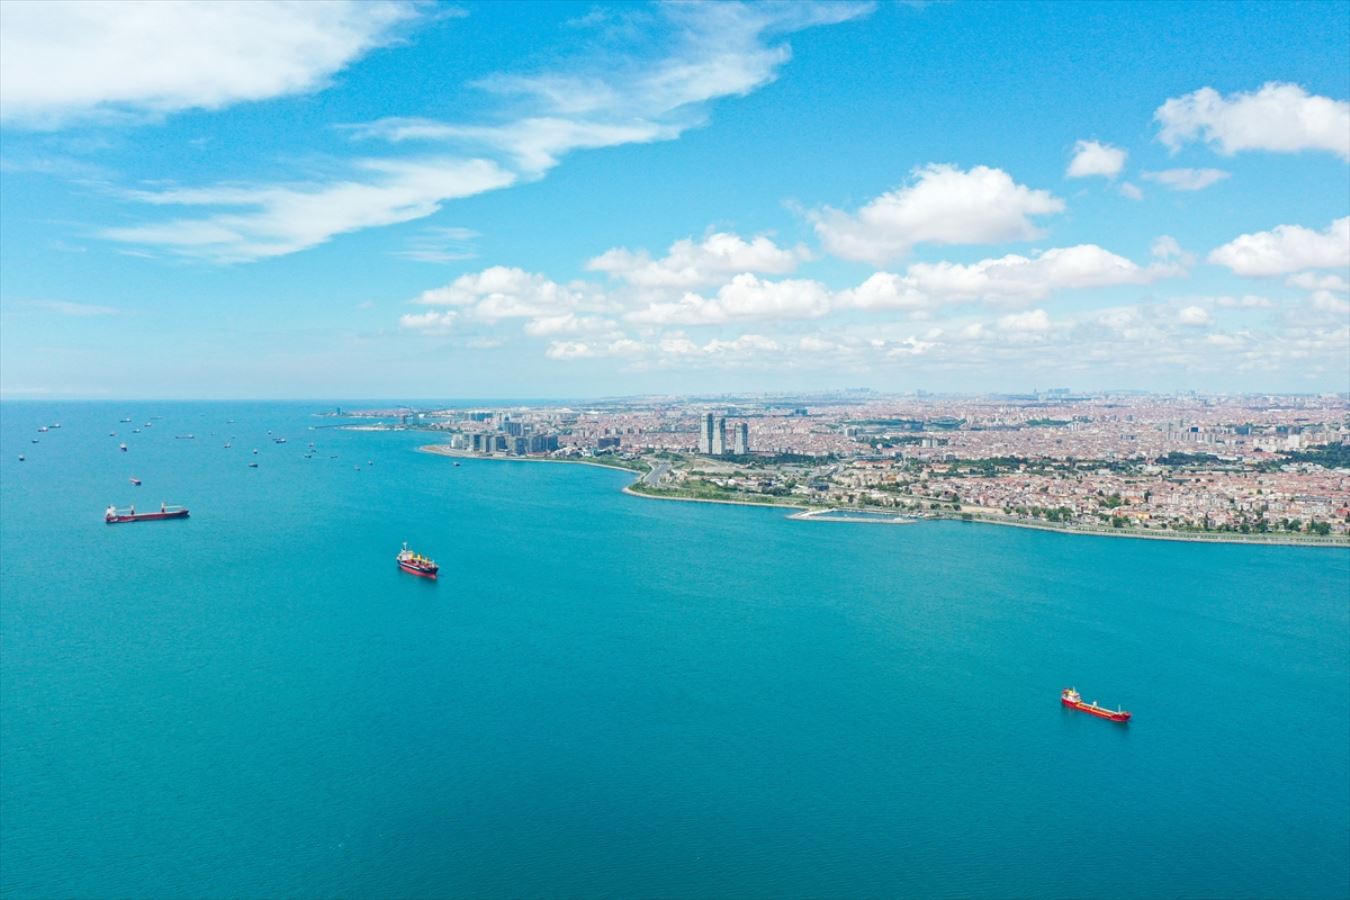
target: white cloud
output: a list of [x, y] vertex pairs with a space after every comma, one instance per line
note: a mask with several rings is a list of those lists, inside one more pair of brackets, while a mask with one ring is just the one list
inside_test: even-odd
[[854, 215], [828, 208], [812, 214], [816, 231], [828, 251], [840, 258], [880, 263], [906, 255], [915, 244], [980, 244], [1032, 239], [1042, 235], [1030, 217], [1058, 213], [1064, 209], [1064, 202], [1045, 191], [1016, 184], [1007, 172], [980, 165], [965, 172], [951, 165], [932, 164], [915, 171], [911, 183], [873, 199]]
[[84, 118], [146, 118], [188, 109], [217, 109], [233, 104], [323, 89], [333, 75], [374, 47], [389, 42], [395, 29], [419, 15], [414, 4], [381, 0], [294, 3], [257, 0], [242, 4], [168, 0], [152, 3], [99, 0], [56, 2], [6, 0], [0, 7], [0, 117], [7, 124], [45, 128]]
[[541, 337], [565, 334], [573, 335], [588, 334], [615, 335], [615, 323], [611, 320], [598, 316], [579, 316], [574, 313], [569, 312], [552, 315], [544, 315], [532, 320], [525, 325], [525, 334], [536, 337]]
[[1177, 314], [1177, 322], [1184, 326], [1195, 327], [1206, 326], [1212, 323], [1212, 318], [1208, 310], [1200, 306], [1193, 305], [1182, 308]]
[[[774, 38], [803, 28], [840, 22], [866, 14], [871, 5], [836, 2], [821, 4], [662, 4], [648, 20], [651, 33], [623, 44], [657, 44], [658, 57], [593, 52], [590, 58], [569, 60], [561, 70], [527, 75], [494, 75], [476, 85], [504, 98], [487, 123], [447, 123], [416, 119], [388, 119], [351, 128], [357, 136], [396, 140], [436, 140], [455, 145], [455, 154], [409, 160], [369, 159], [345, 179], [299, 187], [214, 185], [203, 188], [140, 192], [130, 196], [147, 203], [255, 208], [252, 213], [210, 213], [200, 218], [105, 230], [108, 238], [220, 262], [247, 261], [306, 249], [344, 232], [426, 217], [439, 210], [443, 202], [539, 177], [571, 150], [672, 139], [705, 121], [707, 104], [719, 98], [744, 95], [772, 81], [791, 55], [790, 47]], [[330, 8], [317, 4], [295, 4], [293, 8], [313, 11], [351, 10], [357, 18], [378, 20], [387, 7], [363, 4]], [[404, 256], [439, 262], [460, 255], [455, 252], [412, 248]], [[138, 16], [155, 16], [160, 4], [135, 6]], [[178, 62], [178, 70], [195, 72], [191, 62]], [[404, 16], [410, 7], [389, 6]]]
[[422, 313], [401, 315], [399, 322], [402, 327], [428, 334], [444, 334], [452, 330], [459, 313], [452, 311], [432, 311]]
[[1142, 191], [1137, 186], [1129, 181], [1121, 183], [1119, 190], [1120, 194], [1127, 199], [1134, 201], [1140, 201], [1143, 197]]
[[997, 321], [997, 327], [1004, 332], [1018, 334], [1040, 334], [1050, 331], [1052, 327], [1051, 321], [1046, 311], [1042, 309], [1036, 309], [1030, 311], [1002, 316]]
[[1174, 150], [1186, 143], [1202, 140], [1227, 155], [1247, 150], [1294, 152], [1309, 150], [1331, 151], [1350, 161], [1350, 102], [1309, 94], [1300, 85], [1270, 82], [1254, 92], [1230, 94], [1226, 97], [1209, 87], [1166, 101], [1153, 116], [1160, 126], [1159, 140]]
[[1289, 274], [1303, 269], [1340, 268], [1350, 267], [1350, 216], [1333, 221], [1322, 233], [1298, 225], [1281, 225], [1269, 231], [1244, 234], [1211, 252], [1208, 257], [1209, 262], [1227, 267], [1239, 275], [1257, 277]]
[[983, 260], [969, 265], [946, 262], [913, 264], [901, 275], [877, 273], [853, 291], [844, 292], [842, 304], [861, 308], [923, 309], [944, 303], [973, 301], [1022, 302], [1040, 299], [1058, 290], [1094, 288], [1146, 282], [1180, 273], [1179, 269], [1172, 264], [1144, 267], [1095, 245], [1088, 244], [1048, 250], [1034, 257], [1013, 255]]
[[1332, 274], [1320, 275], [1314, 272], [1302, 272], [1291, 276], [1285, 281], [1288, 285], [1311, 291], [1321, 290], [1345, 293], [1350, 291], [1350, 283], [1344, 276]]
[[646, 308], [631, 312], [624, 317], [635, 323], [657, 325], [695, 325], [714, 324], [736, 320], [811, 318], [826, 315], [831, 309], [831, 294], [820, 282], [805, 280], [764, 281], [749, 272], [736, 276], [719, 290], [715, 298], [708, 299], [693, 293], [686, 293], [679, 301], [650, 303]]
[[462, 275], [446, 286], [425, 291], [412, 302], [424, 305], [462, 307], [467, 315], [479, 320], [490, 321], [511, 318], [542, 318], [556, 316], [582, 309], [597, 309], [605, 302], [582, 284], [562, 285], [542, 275], [511, 267], [494, 266], [480, 272]]
[[133, 192], [132, 198], [148, 204], [213, 207], [223, 210], [200, 218], [163, 221], [150, 224], [105, 229], [101, 236], [113, 241], [163, 249], [176, 254], [220, 263], [241, 262], [287, 254], [322, 244], [338, 234], [422, 218], [437, 212], [445, 201], [470, 196], [513, 184], [516, 176], [488, 160], [427, 159], [403, 160], [367, 160], [356, 165], [361, 178], [295, 186], [219, 186]]
[[443, 263], [469, 260], [477, 257], [477, 247], [471, 242], [482, 235], [471, 229], [460, 227], [439, 227], [425, 229], [418, 235], [409, 241], [403, 250], [395, 251], [390, 255], [415, 261], [433, 263]]
[[1155, 239], [1151, 245], [1150, 252], [1153, 257], [1165, 263], [1171, 263], [1183, 267], [1188, 267], [1194, 264], [1195, 260], [1194, 255], [1184, 250], [1176, 239], [1168, 235], [1162, 235]]
[[1212, 298], [1215, 305], [1222, 308], [1249, 309], [1265, 309], [1270, 308], [1275, 304], [1268, 298], [1257, 295], [1244, 295], [1240, 297], [1222, 296]]
[[468, 124], [417, 118], [388, 118], [349, 127], [356, 137], [395, 141], [439, 141], [504, 154], [508, 164], [530, 177], [542, 175], [570, 151], [671, 140], [706, 121], [706, 105], [721, 98], [747, 95], [776, 79], [779, 69], [791, 59], [791, 46], [768, 39], [814, 26], [835, 24], [868, 14], [872, 4], [848, 2], [777, 4], [720, 3], [662, 4], [620, 46], [654, 43], [664, 45], [655, 59], [619, 52], [569, 60], [551, 72], [491, 75], [472, 85], [505, 98], [504, 123]]
[[653, 260], [645, 250], [631, 251], [625, 248], [613, 248], [587, 262], [586, 268], [591, 271], [601, 271], [639, 287], [689, 288], [718, 283], [735, 274], [742, 273], [787, 274], [809, 255], [803, 246], [791, 249], [779, 248], [769, 237], [757, 236], [748, 241], [733, 233], [720, 232], [708, 235], [701, 243], [688, 238], [673, 243], [664, 258]]
[[1229, 177], [1230, 173], [1214, 168], [1179, 168], [1159, 171], [1146, 171], [1141, 174], [1143, 178], [1163, 185], [1174, 191], [1199, 191]]
[[1073, 178], [1100, 176], [1113, 179], [1123, 170], [1127, 156], [1127, 151], [1113, 146], [1095, 141], [1079, 140], [1075, 144], [1073, 157], [1066, 171], [1066, 177]]

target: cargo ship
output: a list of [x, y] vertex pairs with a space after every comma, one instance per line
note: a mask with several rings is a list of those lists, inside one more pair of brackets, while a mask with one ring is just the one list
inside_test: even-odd
[[1096, 701], [1089, 703], [1083, 702], [1079, 693], [1073, 688], [1062, 690], [1061, 699], [1062, 705], [1070, 708], [1113, 721], [1124, 723], [1130, 720], [1132, 713], [1120, 709], [1112, 710], [1099, 706]]
[[437, 578], [439, 567], [434, 561], [410, 550], [405, 542], [397, 557], [397, 563], [402, 570], [422, 577]]
[[159, 511], [142, 513], [137, 513], [134, 505], [125, 510], [120, 510], [114, 506], [109, 506], [105, 512], [105, 523], [114, 524], [143, 521], [186, 518], [189, 516], [189, 511], [186, 507], [178, 506], [169, 506], [162, 503]]

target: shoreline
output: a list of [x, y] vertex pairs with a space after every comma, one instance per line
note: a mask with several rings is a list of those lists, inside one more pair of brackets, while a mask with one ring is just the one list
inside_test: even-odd
[[[966, 519], [958, 512], [922, 516], [918, 519], [941, 520], [1031, 529], [1069, 535], [1217, 544], [1350, 549], [1350, 541], [1304, 539], [1266, 535], [1247, 535], [1207, 532], [1150, 532], [1139, 529], [1096, 529], [1067, 527], [1021, 520], [987, 518], [973, 513]], [[628, 467], [611, 465], [591, 460], [527, 457], [486, 456], [468, 451], [453, 450], [443, 445], [424, 445], [416, 450], [445, 457], [514, 462], [577, 464], [631, 473], [635, 480], [621, 489], [624, 494], [644, 499], [796, 510], [797, 512], [785, 517], [797, 521], [822, 521], [846, 524], [918, 524], [913, 520], [891, 522], [824, 518], [831, 511], [856, 512], [901, 516], [906, 514], [885, 509], [818, 507], [794, 503], [771, 502], [649, 494], [632, 488], [645, 476], [642, 472]]]

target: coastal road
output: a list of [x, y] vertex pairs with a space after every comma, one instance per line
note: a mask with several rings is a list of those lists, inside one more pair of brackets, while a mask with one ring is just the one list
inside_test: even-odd
[[657, 462], [651, 470], [639, 480], [650, 486], [658, 486], [660, 481], [670, 471], [671, 463], [662, 461], [664, 462]]

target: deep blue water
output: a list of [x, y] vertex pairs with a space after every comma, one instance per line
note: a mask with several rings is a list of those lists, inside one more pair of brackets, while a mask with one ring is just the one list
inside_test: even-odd
[[[890, 527], [788, 520], [777, 510], [642, 500], [619, 493], [628, 475], [589, 467], [447, 459], [414, 452], [425, 436], [314, 429], [313, 404], [2, 404], [0, 409], [0, 891], [7, 896], [1053, 896], [1326, 897], [1350, 895], [1350, 551], [1190, 544], [1086, 537], [949, 522]], [[191, 520], [105, 527], [103, 507], [135, 500], [143, 510], [164, 500], [191, 506]], [[1136, 712], [1128, 727], [1061, 710], [1057, 692], [1072, 683], [1090, 698]], [[442, 562], [439, 584], [400, 574], [392, 558], [403, 539]]]

